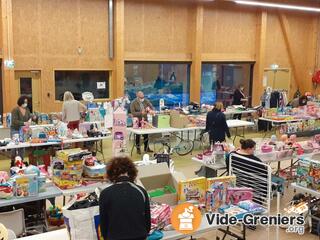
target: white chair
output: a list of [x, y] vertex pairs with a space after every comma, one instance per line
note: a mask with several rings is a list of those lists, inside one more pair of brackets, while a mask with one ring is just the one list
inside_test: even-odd
[[22, 209], [17, 209], [19, 210], [14, 210], [7, 212], [1, 212], [0, 215], [0, 223], [2, 223], [7, 229], [11, 229], [14, 233], [16, 236], [20, 236], [24, 234], [26, 232], [25, 221], [24, 210]]

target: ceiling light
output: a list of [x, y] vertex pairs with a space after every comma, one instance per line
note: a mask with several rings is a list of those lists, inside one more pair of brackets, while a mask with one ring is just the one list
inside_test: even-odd
[[257, 6], [265, 7], [278, 8], [294, 10], [308, 11], [313, 12], [320, 12], [320, 8], [309, 7], [303, 6], [292, 5], [282, 4], [264, 2], [252, 1], [241, 0], [237, 0], [233, 2], [235, 2], [238, 4], [242, 4], [246, 5]]

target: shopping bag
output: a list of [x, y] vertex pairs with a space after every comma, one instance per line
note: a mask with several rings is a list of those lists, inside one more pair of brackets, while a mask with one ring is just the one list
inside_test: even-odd
[[74, 203], [75, 202], [71, 202], [71, 203], [62, 208], [65, 223], [69, 234], [70, 240], [83, 240], [87, 239], [94, 240], [103, 240], [100, 229], [100, 223], [99, 206], [95, 206], [91, 207], [77, 209], [73, 210], [69, 210]]

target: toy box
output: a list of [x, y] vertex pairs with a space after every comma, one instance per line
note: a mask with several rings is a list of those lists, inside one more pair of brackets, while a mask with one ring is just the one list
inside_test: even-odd
[[320, 161], [307, 158], [302, 158], [304, 159], [300, 159], [298, 164], [297, 171], [297, 184], [304, 187], [310, 188], [316, 190], [320, 190]]
[[228, 214], [230, 216], [234, 216], [238, 219], [242, 219], [244, 215], [248, 213], [249, 212], [239, 207], [234, 205], [229, 205], [231, 206], [226, 206], [219, 208], [219, 212], [224, 214]]
[[207, 211], [214, 211], [218, 209], [221, 205], [226, 204], [227, 200], [227, 189], [231, 187], [234, 187], [236, 183], [236, 177], [234, 176], [226, 176], [224, 177], [209, 178], [205, 181], [207, 181], [207, 186], [205, 198], [205, 203]]
[[74, 170], [53, 170], [53, 175], [52, 179], [53, 181], [59, 188], [64, 189], [68, 189], [73, 188], [77, 186], [81, 185], [81, 181], [82, 171]]
[[184, 181], [180, 181], [179, 184], [179, 189], [178, 193], [179, 197], [179, 201], [183, 202], [188, 201], [197, 201], [200, 203], [204, 203], [205, 201], [205, 196], [207, 187], [206, 178], [202, 177], [191, 179]]
[[231, 187], [227, 189], [226, 202], [226, 204], [237, 204], [241, 201], [248, 200], [252, 200], [253, 198], [253, 190], [252, 188], [242, 187]]
[[38, 190], [38, 178], [36, 174], [32, 174], [28, 175], [17, 175], [14, 177], [15, 181], [14, 184], [15, 192], [15, 196], [18, 197], [22, 197], [37, 196], [39, 191]]
[[225, 184], [225, 189], [227, 189], [229, 187], [235, 187], [236, 183], [236, 176], [225, 176], [221, 177], [209, 178], [207, 180], [207, 190], [214, 189], [214, 188], [216, 184], [217, 183], [221, 182]]
[[152, 228], [156, 228], [168, 225], [169, 223], [170, 225], [170, 219], [172, 211], [170, 206], [166, 204], [151, 204], [150, 209], [151, 218], [151, 222]]
[[41, 175], [39, 176], [38, 177], [38, 190], [39, 194], [41, 192], [45, 192], [46, 190], [46, 176], [42, 175]]
[[94, 166], [88, 166], [84, 165], [83, 171], [83, 175], [87, 177], [94, 178], [102, 178], [106, 176], [106, 168], [105, 164], [101, 164], [95, 161]]
[[89, 122], [100, 122], [104, 120], [101, 114], [100, 113], [99, 108], [92, 108], [88, 110], [88, 114]]
[[74, 149], [70, 149], [57, 151], [56, 154], [56, 158], [57, 158], [66, 162], [81, 161], [82, 161], [87, 157], [92, 157], [92, 153], [81, 149], [80, 148], [76, 148]]
[[55, 184], [59, 187], [63, 189], [66, 189], [73, 188], [80, 185], [83, 172], [83, 160], [81, 160], [70, 162], [65, 161], [58, 159], [54, 159], [52, 162], [52, 179]]

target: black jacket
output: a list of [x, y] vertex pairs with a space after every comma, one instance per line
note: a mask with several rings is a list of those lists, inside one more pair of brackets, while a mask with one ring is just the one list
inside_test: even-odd
[[210, 141], [217, 142], [221, 142], [225, 141], [225, 134], [229, 137], [231, 137], [227, 124], [225, 116], [221, 111], [214, 109], [212, 111], [208, 112], [206, 119], [206, 132], [208, 132], [210, 137]]
[[244, 98], [245, 98], [244, 94], [240, 92], [242, 91], [238, 90], [240, 89], [236, 89], [234, 92], [233, 96], [233, 100], [232, 105], [241, 105], [244, 103], [240, 100]]
[[142, 187], [130, 182], [128, 177], [122, 177], [119, 182], [107, 188], [102, 191], [99, 199], [101, 232], [104, 239], [112, 240], [146, 239], [151, 227], [150, 206], [148, 194]]

